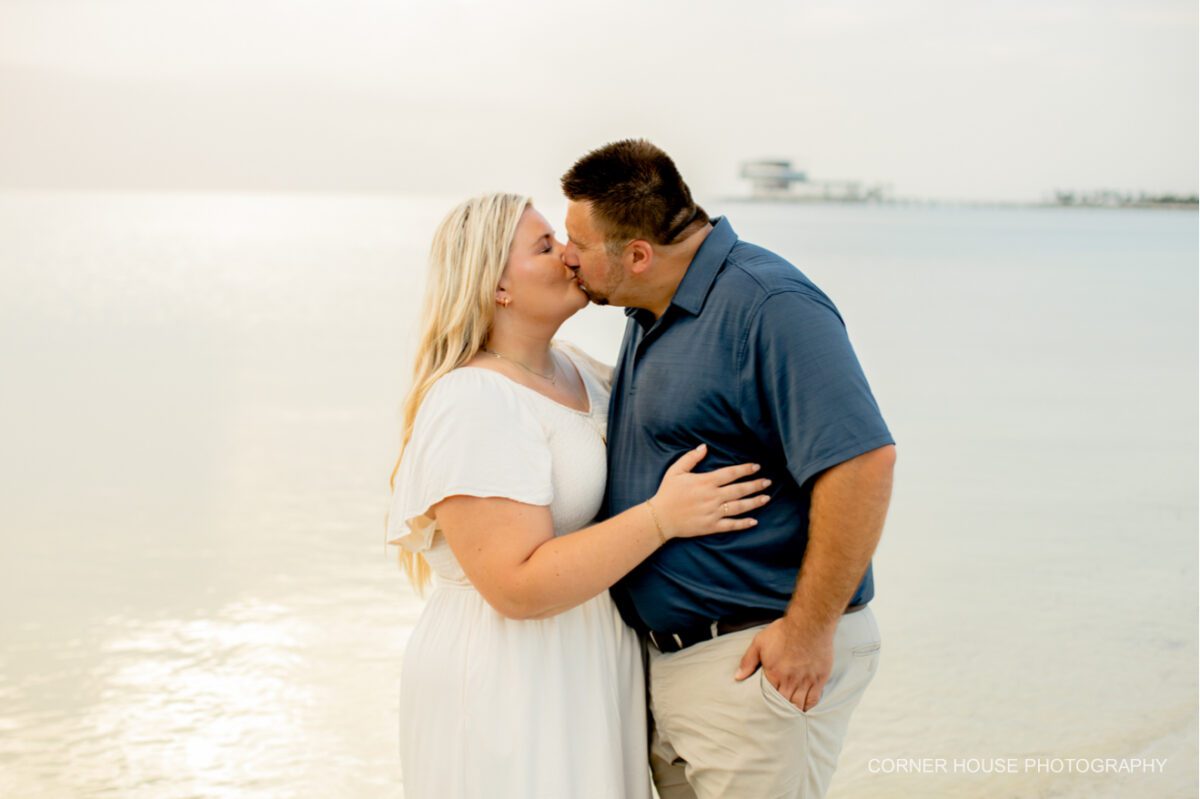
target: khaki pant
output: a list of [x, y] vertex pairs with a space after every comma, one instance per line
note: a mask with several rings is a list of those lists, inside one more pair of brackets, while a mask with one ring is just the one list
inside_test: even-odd
[[828, 790], [852, 712], [876, 672], [881, 639], [870, 607], [841, 617], [835, 634], [833, 671], [817, 705], [805, 713], [783, 698], [763, 675], [762, 668], [741, 683], [733, 680], [742, 656], [761, 627], [730, 634], [667, 655], [648, 644], [650, 709], [653, 717], [649, 759], [661, 799], [820, 799]]

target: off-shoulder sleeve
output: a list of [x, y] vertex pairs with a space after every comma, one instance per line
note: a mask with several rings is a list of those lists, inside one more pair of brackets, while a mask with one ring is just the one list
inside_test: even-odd
[[418, 412], [410, 441], [404, 452], [396, 478], [388, 524], [388, 539], [415, 552], [430, 548], [438, 525], [426, 515], [430, 508], [449, 496], [502, 497], [533, 505], [549, 505], [553, 498], [550, 451], [544, 430], [517, 387], [501, 375], [477, 368], [462, 368], [444, 376], [429, 390]]

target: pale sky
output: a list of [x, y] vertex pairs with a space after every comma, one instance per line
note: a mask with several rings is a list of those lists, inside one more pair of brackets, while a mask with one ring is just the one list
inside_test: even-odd
[[746, 158], [787, 157], [817, 178], [846, 178], [890, 185], [897, 196], [1038, 200], [1056, 188], [1197, 192], [1198, 123], [1197, 4], [1192, 0], [1096, 0], [1092, 2], [919, 0], [611, 2], [606, 3], [355, 0], [0, 0], [0, 185], [207, 189], [387, 190], [447, 194], [505, 189], [546, 196], [574, 157], [611, 139], [643, 135], [669, 150], [700, 197], [742, 193], [737, 166]]

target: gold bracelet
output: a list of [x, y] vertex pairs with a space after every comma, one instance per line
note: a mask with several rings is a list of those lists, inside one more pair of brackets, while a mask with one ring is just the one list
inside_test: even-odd
[[656, 513], [650, 501], [648, 500], [644, 503], [648, 509], [655, 525], [661, 544], [665, 545], [668, 540], [660, 523]]

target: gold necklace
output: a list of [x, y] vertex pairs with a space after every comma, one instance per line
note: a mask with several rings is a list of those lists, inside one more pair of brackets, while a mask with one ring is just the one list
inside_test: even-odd
[[485, 346], [481, 350], [495, 357], [509, 361], [515, 364], [538, 377], [550, 381], [551, 385], [556, 385], [556, 375], [554, 371], [549, 375], [543, 374], [539, 372], [519, 361], [494, 351]]

